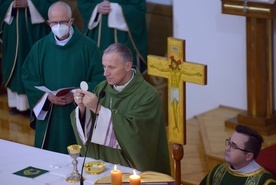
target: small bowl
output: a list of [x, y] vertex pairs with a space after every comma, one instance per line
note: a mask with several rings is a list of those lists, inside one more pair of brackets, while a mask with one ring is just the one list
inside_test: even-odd
[[85, 171], [89, 174], [98, 174], [104, 171], [105, 167], [105, 163], [98, 161], [91, 161], [93, 162], [89, 162], [85, 163], [84, 167]]

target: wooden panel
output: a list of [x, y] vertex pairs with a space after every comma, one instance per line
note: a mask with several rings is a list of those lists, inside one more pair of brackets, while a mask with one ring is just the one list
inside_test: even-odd
[[[172, 6], [156, 4], [154, 3], [147, 3], [147, 12], [146, 17], [148, 37], [148, 54], [152, 55], [163, 56], [167, 56], [167, 38], [172, 36]], [[168, 118], [167, 101], [168, 97], [167, 86], [167, 79], [163, 78], [150, 76], [147, 74], [145, 74], [144, 77], [148, 82], [155, 86], [159, 93], [162, 101], [162, 106], [164, 113], [165, 119], [167, 122]]]
[[165, 56], [167, 52], [167, 37], [172, 36], [173, 21], [172, 20], [172, 6], [156, 4], [152, 3], [147, 3], [147, 13], [146, 17], [148, 34], [148, 54], [156, 55], [161, 56]]

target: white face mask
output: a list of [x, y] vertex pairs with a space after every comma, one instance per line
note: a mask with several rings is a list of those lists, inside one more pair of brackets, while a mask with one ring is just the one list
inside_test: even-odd
[[61, 38], [65, 36], [67, 33], [68, 35], [69, 30], [69, 26], [68, 25], [58, 24], [53, 26], [52, 25], [51, 29], [54, 35], [55, 35], [59, 38]]

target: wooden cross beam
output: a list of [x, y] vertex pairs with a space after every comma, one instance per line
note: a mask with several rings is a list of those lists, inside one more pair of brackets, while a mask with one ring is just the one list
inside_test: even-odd
[[176, 184], [180, 184], [180, 162], [183, 157], [183, 147], [186, 143], [186, 98], [185, 93], [186, 95], [185, 83], [188, 82], [203, 85], [207, 85], [207, 66], [195, 63], [187, 62], [185, 58], [185, 42], [186, 41], [170, 37], [166, 40], [168, 40], [167, 52], [168, 57], [163, 57], [148, 55], [147, 59], [148, 65], [148, 74], [151, 75], [167, 78], [168, 80], [168, 138], [169, 142], [174, 144], [173, 149], [173, 155], [176, 162], [176, 174], [175, 176]]

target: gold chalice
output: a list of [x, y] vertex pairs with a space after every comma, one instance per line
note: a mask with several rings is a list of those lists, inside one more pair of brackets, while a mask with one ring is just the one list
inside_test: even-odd
[[77, 158], [79, 157], [81, 148], [83, 148], [79, 145], [78, 145], [74, 144], [76, 145], [71, 145], [67, 147], [68, 152], [69, 154], [73, 159], [72, 163], [73, 165], [73, 171], [70, 176], [66, 178], [66, 181], [70, 183], [75, 183], [80, 181], [81, 177], [81, 176], [77, 169], [77, 165], [78, 163]]

